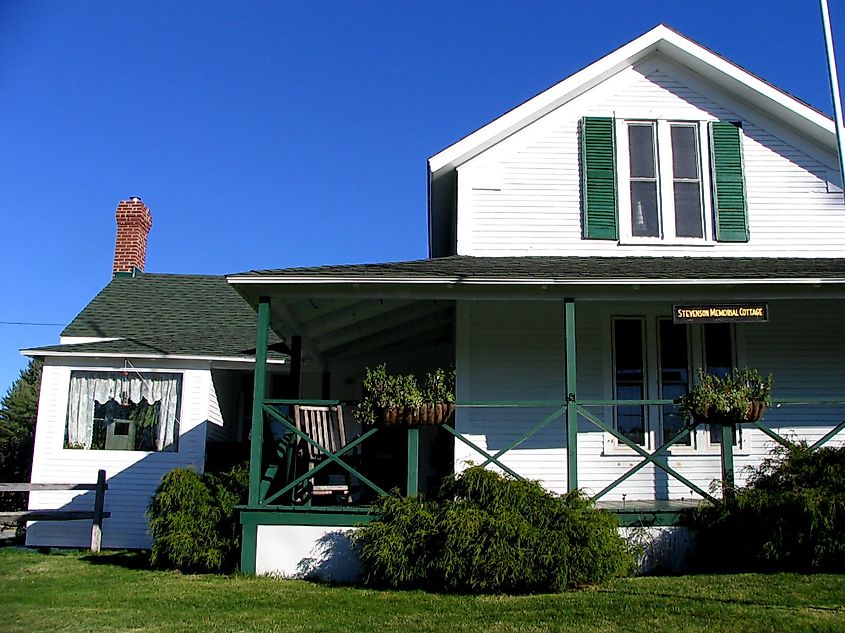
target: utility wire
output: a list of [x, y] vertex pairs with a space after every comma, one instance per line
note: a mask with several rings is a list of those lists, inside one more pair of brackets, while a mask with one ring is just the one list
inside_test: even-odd
[[0, 321], [0, 325], [8, 325], [31, 326], [43, 326], [54, 327], [63, 326], [66, 324], [60, 323], [53, 323], [31, 322], [24, 322], [4, 321]]

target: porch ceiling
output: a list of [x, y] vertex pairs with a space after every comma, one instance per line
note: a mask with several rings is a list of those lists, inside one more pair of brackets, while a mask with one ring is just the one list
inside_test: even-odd
[[301, 336], [304, 354], [324, 369], [334, 362], [346, 360], [397, 347], [426, 346], [452, 339], [454, 326], [454, 302], [445, 300], [421, 300], [366, 298], [355, 300], [345, 299], [273, 296], [271, 300], [271, 327], [288, 341], [294, 336]]

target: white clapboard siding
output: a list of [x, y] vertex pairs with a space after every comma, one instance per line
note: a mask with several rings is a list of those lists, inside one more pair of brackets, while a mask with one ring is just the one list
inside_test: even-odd
[[[109, 488], [105, 498], [105, 508], [112, 516], [104, 521], [102, 546], [110, 548], [143, 548], [151, 545], [145, 514], [151, 496], [164, 474], [176, 467], [191, 467], [201, 472], [204, 466], [204, 454], [209, 403], [209, 369], [171, 366], [158, 369], [182, 374], [182, 389], [180, 409], [180, 434], [178, 450], [173, 452], [101, 451], [63, 449], [70, 375], [73, 369], [96, 370], [110, 370], [107, 366], [55, 364], [62, 362], [48, 359], [44, 366], [38, 414], [31, 481], [42, 483], [95, 483], [98, 469], [106, 469]], [[30, 524], [27, 531], [27, 544], [37, 546], [86, 546], [90, 541], [90, 521], [45, 521]], [[93, 506], [93, 492], [32, 492], [30, 496], [29, 509], [57, 508], [90, 510]]]
[[[840, 256], [845, 230], [845, 213], [841, 194], [828, 192], [827, 180], [836, 167], [836, 157], [806, 141], [756, 112], [745, 112], [744, 107], [687, 71], [654, 57], [611, 78], [458, 167], [458, 254], [481, 256], [556, 255], [635, 256], [639, 255], [750, 256]], [[742, 120], [750, 234], [750, 243], [711, 243], [707, 245], [660, 246], [626, 245], [606, 240], [583, 240], [581, 236], [578, 124], [583, 115], [697, 121]]]
[[[563, 302], [460, 302], [458, 308], [458, 400], [527, 400], [562, 399], [564, 391]], [[739, 362], [775, 376], [775, 397], [845, 397], [845, 334], [839, 326], [845, 302], [813, 300], [770, 302], [770, 323], [738, 325]], [[585, 301], [576, 303], [577, 357], [577, 384], [579, 399], [611, 398], [611, 316], [616, 314], [656, 316], [670, 316], [671, 304], [598, 303]], [[594, 495], [642, 460], [631, 451], [614, 443], [613, 438], [582, 418], [578, 426], [579, 487]], [[563, 418], [501, 459], [516, 472], [559, 492], [566, 489], [566, 434]], [[508, 445], [548, 413], [549, 409], [459, 409], [457, 427], [481, 447], [494, 452]], [[845, 417], [845, 405], [786, 406], [768, 411], [764, 419], [776, 432], [814, 442]], [[673, 450], [667, 463], [705, 491], [720, 477], [721, 465], [718, 445], [711, 445], [704, 429], [697, 431], [694, 447]], [[698, 498], [689, 487], [650, 464], [603, 498], [611, 500]], [[773, 442], [759, 430], [744, 426], [735, 459], [738, 482], [744, 482], [748, 467], [757, 465], [770, 454]], [[456, 468], [484, 459], [470, 449], [456, 443]], [[596, 408], [594, 412], [611, 422], [612, 413]], [[841, 436], [833, 445], [842, 444]]]
[[238, 428], [238, 396], [240, 388], [240, 373], [232, 370], [216, 370], [211, 370], [211, 380], [209, 388], [207, 439], [213, 442], [230, 442], [237, 440]]

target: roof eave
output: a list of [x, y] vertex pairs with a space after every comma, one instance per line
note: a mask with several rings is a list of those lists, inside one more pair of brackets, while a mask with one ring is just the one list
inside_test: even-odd
[[[29, 357], [65, 357], [88, 358], [130, 358], [156, 360], [167, 360], [213, 362], [240, 363], [247, 365], [254, 365], [255, 357], [199, 355], [161, 354], [126, 353], [114, 352], [96, 352], [77, 350], [60, 351], [56, 350], [45, 350], [36, 348], [18, 350], [21, 355]], [[287, 359], [279, 359], [267, 358], [267, 364], [283, 365], [287, 363]]]

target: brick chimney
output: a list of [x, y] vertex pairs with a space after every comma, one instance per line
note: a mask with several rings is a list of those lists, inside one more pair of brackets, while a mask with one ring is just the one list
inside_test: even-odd
[[152, 220], [150, 211], [139, 197], [132, 197], [128, 200], [120, 201], [116, 211], [117, 231], [114, 258], [113, 273], [124, 272], [132, 272], [135, 268], [143, 272], [145, 264], [147, 241], [147, 237], [152, 225]]

